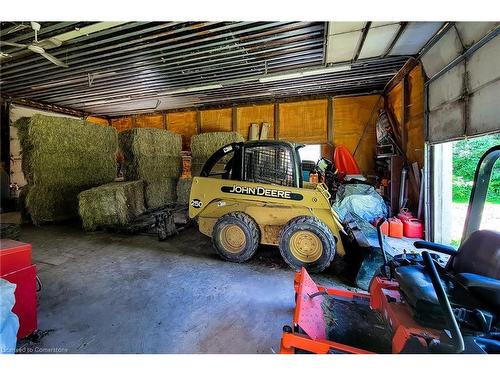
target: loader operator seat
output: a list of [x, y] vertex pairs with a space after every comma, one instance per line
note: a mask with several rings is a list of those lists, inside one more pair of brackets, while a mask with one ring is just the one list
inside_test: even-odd
[[495, 307], [500, 313], [500, 232], [489, 230], [479, 230], [472, 233], [466, 241], [461, 245], [457, 254], [451, 260], [450, 268], [458, 281], [472, 294], [487, 305]]
[[[474, 297], [495, 313], [500, 312], [500, 232], [488, 230], [478, 230], [470, 235], [457, 251], [456, 255], [452, 256], [447, 266], [447, 272], [459, 283]], [[430, 276], [422, 265], [412, 265], [395, 268], [395, 277], [401, 291], [408, 303], [415, 311], [417, 316], [425, 317], [439, 312], [440, 308], [437, 296], [434, 290]], [[442, 280], [445, 288], [447, 290], [446, 280]]]

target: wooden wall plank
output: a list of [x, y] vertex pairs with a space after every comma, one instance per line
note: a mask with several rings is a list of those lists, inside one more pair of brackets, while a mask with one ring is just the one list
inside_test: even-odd
[[408, 77], [409, 94], [408, 121], [407, 128], [408, 134], [407, 157], [411, 163], [417, 162], [421, 168], [423, 167], [424, 155], [424, 78], [422, 68], [421, 66], [416, 66], [410, 73]]
[[281, 139], [280, 138], [279, 133], [280, 127], [279, 108], [279, 103], [275, 103], [274, 106], [274, 138], [277, 140]]
[[402, 134], [402, 130], [403, 98], [403, 81], [400, 81], [387, 95], [386, 100], [386, 104], [388, 109], [390, 110], [398, 128], [399, 134]]
[[[424, 78], [422, 68], [419, 64], [411, 70], [401, 81], [388, 92], [387, 97], [387, 107], [391, 111], [399, 129], [400, 129], [403, 143], [402, 148], [406, 155], [409, 165], [417, 162], [419, 167], [423, 168], [424, 158]], [[409, 204], [411, 209], [416, 210], [418, 206], [419, 192], [416, 188], [413, 177], [410, 181], [411, 189], [408, 190]]]

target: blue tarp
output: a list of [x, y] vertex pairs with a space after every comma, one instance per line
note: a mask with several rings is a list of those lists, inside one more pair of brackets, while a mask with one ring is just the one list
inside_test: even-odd
[[382, 197], [376, 192], [373, 186], [365, 184], [345, 184], [340, 186], [337, 192], [335, 201], [332, 207], [338, 214], [341, 220], [343, 221], [348, 211], [354, 213], [366, 221], [371, 222], [377, 218], [388, 216], [388, 209], [386, 204]]

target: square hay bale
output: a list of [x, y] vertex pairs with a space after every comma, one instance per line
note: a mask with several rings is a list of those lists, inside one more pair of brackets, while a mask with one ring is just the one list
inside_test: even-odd
[[117, 147], [117, 134], [115, 129], [92, 124], [80, 120], [39, 115], [35, 115], [30, 118], [21, 118], [14, 124], [18, 129], [18, 134], [22, 150], [22, 168], [28, 184], [61, 185], [79, 186], [87, 184], [98, 185], [112, 181], [116, 176], [116, 163], [115, 154]]
[[129, 181], [125, 182], [113, 182], [83, 191], [78, 195], [79, 203], [79, 212], [84, 230], [91, 231], [101, 228], [117, 225], [125, 225], [131, 222], [135, 218], [140, 215], [145, 211], [144, 200], [144, 185], [143, 181]]
[[26, 220], [30, 220], [36, 225], [40, 225], [45, 223], [60, 222], [73, 219], [78, 217], [78, 193], [93, 186], [79, 187], [57, 187], [41, 185], [26, 185], [23, 189], [20, 199], [24, 201], [23, 215]]
[[24, 204], [23, 210], [35, 224], [61, 221], [78, 217], [78, 200], [77, 195], [82, 191], [106, 183], [113, 181], [116, 176], [116, 162], [115, 155], [117, 148], [117, 134], [114, 128], [91, 124], [81, 120], [40, 115], [35, 115], [30, 118], [21, 118], [13, 125], [17, 127], [22, 151], [22, 168], [28, 184], [23, 190], [21, 200]]
[[242, 135], [236, 132], [210, 132], [196, 135], [191, 138], [191, 151], [192, 157], [200, 162], [204, 163], [213, 153], [222, 147], [228, 144], [236, 142], [243, 142], [244, 139]]
[[[192, 155], [191, 168], [191, 172], [193, 176], [199, 176], [205, 163], [212, 154], [225, 145], [236, 142], [243, 142], [244, 138], [237, 132], [213, 132], [209, 133], [204, 133], [191, 137], [191, 151]], [[215, 166], [213, 170], [223, 170], [223, 166]], [[227, 160], [221, 159], [223, 163], [229, 161], [229, 156]]]
[[177, 179], [164, 179], [166, 180], [152, 182], [150, 181], [145, 182], [145, 198], [146, 206], [151, 209], [158, 208], [167, 204], [176, 202], [176, 193]]
[[182, 167], [181, 151], [182, 149], [182, 137], [175, 133], [165, 130], [144, 128], [142, 129], [132, 129], [124, 131], [119, 134], [119, 144], [124, 156], [124, 166], [126, 179], [131, 180], [141, 179], [147, 182], [153, 182], [169, 178], [177, 178], [181, 175]]
[[192, 181], [192, 178], [187, 178], [183, 179], [179, 179], [177, 185], [177, 202], [183, 204], [187, 204], [189, 203], [189, 199]]

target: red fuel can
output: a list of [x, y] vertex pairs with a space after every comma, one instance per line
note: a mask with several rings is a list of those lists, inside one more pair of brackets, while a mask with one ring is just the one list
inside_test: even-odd
[[398, 215], [397, 213], [397, 218], [401, 220], [403, 222], [410, 219], [414, 217], [410, 211], [406, 208], [403, 208], [399, 213]]
[[403, 232], [405, 237], [414, 238], [423, 238], [423, 222], [420, 220], [415, 218], [411, 218], [403, 222]]
[[403, 225], [402, 221], [395, 217], [388, 219], [389, 223], [389, 236], [391, 237], [398, 238], [402, 238], [403, 236]]
[[37, 316], [36, 305], [37, 301], [36, 290], [36, 267], [32, 264], [31, 255], [31, 245], [13, 240], [0, 240], [0, 277], [16, 285], [15, 296], [16, 301], [12, 311], [18, 316], [20, 325], [17, 336], [20, 339], [25, 337], [37, 330]]
[[[381, 231], [384, 235], [389, 236], [389, 225], [387, 221], [385, 221], [381, 226]], [[373, 226], [377, 227], [380, 220], [384, 220], [383, 218], [379, 218], [375, 220], [374, 219]]]

